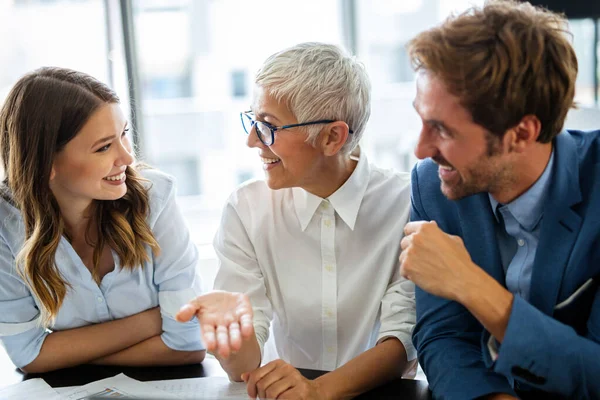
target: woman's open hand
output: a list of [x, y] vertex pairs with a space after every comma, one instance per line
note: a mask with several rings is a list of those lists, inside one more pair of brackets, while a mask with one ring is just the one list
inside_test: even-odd
[[254, 334], [253, 321], [253, 312], [249, 299], [245, 294], [220, 291], [215, 291], [199, 296], [181, 308], [175, 318], [182, 323], [196, 316], [200, 324], [203, 338], [207, 351], [217, 355], [222, 358], [228, 358], [232, 352], [234, 353], [240, 349], [242, 344], [242, 339], [248, 339]]

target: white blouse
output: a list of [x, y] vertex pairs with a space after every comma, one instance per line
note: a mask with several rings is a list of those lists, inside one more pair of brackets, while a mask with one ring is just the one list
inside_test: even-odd
[[[64, 236], [60, 241], [56, 254], [56, 266], [62, 275], [71, 285], [51, 329], [59, 331], [123, 318], [160, 305], [164, 331], [161, 337], [166, 345], [175, 350], [192, 351], [204, 349], [196, 319], [184, 324], [175, 321], [174, 316], [180, 307], [200, 293], [201, 282], [196, 273], [198, 252], [191, 240], [189, 232], [175, 200], [176, 189], [173, 178], [156, 170], [147, 169], [140, 172], [149, 182], [150, 211], [147, 221], [161, 249], [158, 257], [153, 256], [148, 246], [147, 251], [151, 260], [133, 271], [121, 269], [118, 258], [113, 251], [115, 269], [104, 276], [99, 286], [94, 280], [90, 272]], [[24, 227], [20, 211], [0, 197], [0, 292], [0, 340], [14, 364], [18, 367], [26, 366], [38, 356], [43, 342], [49, 332], [40, 325], [39, 302], [15, 271], [15, 258], [22, 246], [24, 239]]]
[[271, 190], [262, 179], [244, 184], [231, 195], [225, 207], [214, 244], [220, 264], [215, 283], [215, 289], [247, 293], [253, 306], [255, 331], [262, 350], [268, 337], [271, 320], [278, 356], [298, 368], [333, 370], [375, 345], [380, 338], [392, 336], [403, 342], [409, 361], [417, 357], [411, 338], [415, 322], [414, 284], [399, 275], [399, 255], [403, 229], [409, 218], [410, 204], [410, 178], [408, 174], [382, 169], [370, 165], [363, 154], [354, 172], [344, 185], [327, 199], [322, 199], [299, 188]]

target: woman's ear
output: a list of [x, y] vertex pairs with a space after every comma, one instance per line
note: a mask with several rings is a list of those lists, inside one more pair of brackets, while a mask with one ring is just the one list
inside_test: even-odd
[[337, 154], [348, 140], [349, 132], [349, 127], [344, 121], [336, 121], [326, 125], [320, 134], [321, 138], [320, 142], [324, 155], [328, 156], [332, 156]]
[[50, 176], [50, 181], [51, 181], [55, 178], [56, 172], [55, 174], [54, 164], [51, 169]]

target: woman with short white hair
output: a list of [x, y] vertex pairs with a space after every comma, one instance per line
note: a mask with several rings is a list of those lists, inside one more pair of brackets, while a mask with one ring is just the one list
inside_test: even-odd
[[[253, 309], [224, 315], [211, 326], [202, 325], [208, 351], [213, 352], [233, 381], [245, 380], [251, 398], [349, 398], [402, 375], [415, 365], [416, 354], [411, 341], [415, 318], [414, 285], [400, 277], [398, 267], [399, 245], [410, 212], [409, 174], [380, 169], [369, 163], [358, 146], [370, 115], [370, 82], [363, 65], [336, 46], [317, 43], [304, 43], [274, 54], [264, 64], [256, 76], [253, 103], [250, 110], [241, 114], [249, 147], [256, 148], [265, 172], [265, 179], [247, 182], [234, 191], [227, 202], [214, 244], [220, 263], [215, 285], [232, 304], [248, 307], [248, 299]], [[271, 324], [279, 360], [268, 362], [262, 359]], [[182, 321], [206, 309], [200, 297], [180, 314]], [[296, 368], [325, 370], [330, 372], [314, 380], [304, 379]]]

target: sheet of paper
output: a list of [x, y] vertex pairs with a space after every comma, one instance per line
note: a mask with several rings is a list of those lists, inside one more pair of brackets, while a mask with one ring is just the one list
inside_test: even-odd
[[70, 392], [77, 388], [81, 387], [79, 386], [69, 386], [67, 387], [63, 387], [53, 388], [58, 394], [62, 394]]
[[25, 381], [0, 389], [0, 399], [7, 400], [18, 400], [41, 399], [59, 400], [60, 398], [57, 392], [51, 387], [41, 378], [36, 378]]
[[178, 396], [162, 391], [151, 385], [128, 377], [122, 373], [113, 377], [93, 382], [89, 384], [75, 388], [71, 392], [61, 393], [61, 399], [74, 400], [82, 400], [94, 397], [121, 398], [119, 397], [151, 399], [176, 399]]
[[194, 378], [170, 380], [150, 381], [145, 383], [152, 385], [156, 388], [178, 396], [183, 399], [242, 399], [247, 400], [248, 396], [246, 390], [246, 385], [243, 383], [232, 383], [227, 378], [221, 377], [208, 377], [204, 378]]

